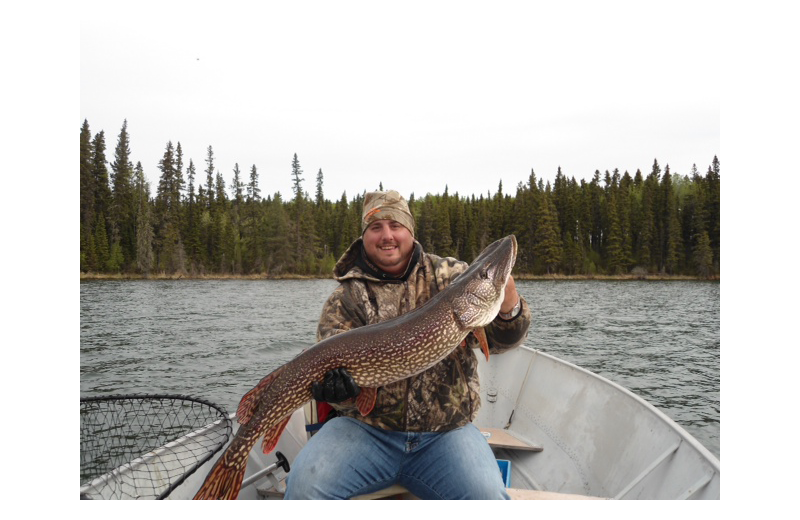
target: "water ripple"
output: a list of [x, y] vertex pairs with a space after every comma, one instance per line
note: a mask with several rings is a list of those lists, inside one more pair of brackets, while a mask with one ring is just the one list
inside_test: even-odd
[[[233, 412], [240, 398], [264, 376], [313, 344], [320, 307], [337, 284], [332, 280], [288, 281], [88, 281], [80, 283], [81, 396], [132, 392], [191, 394], [217, 402]], [[644, 397], [683, 426], [719, 457], [719, 407], [720, 314], [719, 283], [679, 282], [517, 281], [517, 286], [532, 308], [533, 322], [526, 345], [542, 350], [600, 374]]]

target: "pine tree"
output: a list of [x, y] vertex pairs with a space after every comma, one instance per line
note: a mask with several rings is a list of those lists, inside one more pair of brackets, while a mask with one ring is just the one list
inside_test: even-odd
[[206, 161], [207, 167], [205, 171], [206, 175], [206, 184], [207, 206], [210, 210], [214, 205], [214, 196], [215, 192], [214, 183], [214, 156], [212, 146], [209, 145], [207, 149], [207, 154]]
[[267, 272], [276, 275], [289, 271], [293, 263], [290, 239], [291, 235], [289, 217], [285, 209], [284, 204], [279, 192], [276, 192], [267, 206], [265, 221], [266, 225], [265, 234], [264, 264]]
[[549, 194], [546, 190], [539, 193], [539, 207], [535, 217], [539, 224], [538, 224], [534, 238], [534, 253], [536, 256], [536, 264], [540, 265], [549, 274], [555, 273], [561, 260], [562, 249], [561, 248], [561, 234], [558, 228], [558, 218], [555, 213], [556, 213], [555, 205], [550, 200]]
[[187, 190], [187, 200], [185, 210], [186, 218], [185, 216], [184, 232], [186, 239], [187, 256], [193, 273], [202, 266], [202, 243], [200, 229], [201, 209], [201, 205], [195, 196], [194, 184], [196, 173], [196, 167], [190, 158], [187, 170], [188, 185]]
[[633, 247], [632, 200], [633, 180], [626, 170], [619, 183], [619, 187], [617, 193], [617, 214], [622, 234], [622, 240], [621, 247], [625, 270], [628, 270], [633, 264]]
[[437, 246], [435, 234], [435, 211], [432, 197], [428, 194], [423, 200], [421, 206], [419, 220], [417, 223], [417, 239], [422, 245], [424, 250], [435, 254]]
[[[679, 274], [683, 261], [683, 250], [682, 231], [680, 223], [678, 203], [678, 199], [673, 189], [667, 194], [666, 209], [666, 232], [665, 271], [671, 274]], [[668, 165], [665, 174], [665, 179], [669, 170]]]
[[453, 244], [450, 219], [448, 206], [449, 202], [449, 196], [447, 186], [444, 193], [438, 200], [434, 199], [434, 242], [437, 248], [434, 252], [440, 256], [445, 257], [455, 256], [452, 249]]
[[204, 190], [205, 198], [205, 203], [201, 215], [201, 223], [200, 230], [201, 242], [203, 246], [203, 256], [206, 263], [205, 265], [213, 271], [218, 268], [219, 252], [219, 238], [220, 222], [216, 212], [216, 196], [217, 190], [214, 184], [214, 176], [215, 172], [213, 148], [209, 145], [207, 148], [206, 165], [206, 182]]
[[323, 173], [321, 168], [320, 168], [317, 175], [316, 182], [316, 187], [315, 204], [317, 208], [320, 208], [324, 202], [323, 183]]
[[125, 120], [119, 135], [117, 146], [115, 150], [115, 161], [111, 164], [112, 174], [112, 182], [113, 188], [112, 193], [113, 203], [111, 212], [116, 232], [112, 234], [115, 235], [114, 244], [119, 244], [119, 251], [115, 251], [115, 255], [120, 253], [125, 260], [133, 260], [136, 255], [136, 241], [135, 230], [136, 206], [134, 198], [133, 172], [133, 165], [130, 159], [130, 144], [127, 129], [127, 120]]
[[175, 150], [175, 158], [174, 177], [172, 189], [173, 190], [172, 197], [176, 204], [179, 204], [182, 198], [181, 193], [185, 188], [185, 185], [183, 177], [183, 155], [181, 143], [177, 142]]
[[153, 267], [154, 260], [153, 245], [153, 231], [152, 212], [150, 202], [150, 187], [145, 177], [141, 162], [138, 162], [134, 174], [135, 200], [137, 208], [135, 230], [136, 228], [136, 266], [139, 272], [148, 275]]
[[293, 157], [292, 166], [293, 198], [291, 202], [291, 211], [292, 219], [291, 224], [294, 246], [292, 249], [293, 257], [290, 268], [299, 271], [298, 267], [304, 257], [304, 248], [302, 242], [302, 224], [301, 222], [303, 214], [303, 191], [302, 184], [303, 178], [299, 176], [303, 173], [296, 152]]
[[111, 191], [109, 185], [109, 174], [106, 165], [107, 163], [105, 155], [106, 147], [105, 143], [104, 132], [100, 131], [95, 136], [92, 142], [92, 173], [94, 181], [95, 195], [94, 206], [95, 214], [102, 215], [103, 219], [107, 218], [109, 213], [108, 209], [111, 202]]
[[354, 239], [349, 222], [348, 214], [349, 212], [347, 196], [345, 190], [342, 194], [339, 200], [333, 207], [333, 227], [335, 231], [333, 234], [332, 250], [335, 257], [339, 258]]
[[655, 161], [652, 171], [642, 183], [640, 222], [638, 252], [638, 265], [648, 271], [656, 271], [660, 252], [658, 246], [658, 229], [656, 225], [656, 217], [658, 210], [658, 188], [660, 180], [660, 168]]
[[85, 119], [80, 132], [80, 201], [81, 223], [91, 226], [94, 217], [95, 191], [93, 169], [93, 151], [91, 134], [88, 121]]
[[[329, 202], [324, 199], [324, 190], [323, 192], [324, 178], [322, 170], [320, 167], [316, 179], [316, 191], [313, 212], [313, 217], [317, 241], [314, 245], [314, 249], [319, 256], [321, 260], [326, 259], [330, 254], [332, 257], [331, 248], [333, 240], [333, 231], [330, 226], [331, 218], [331, 206]], [[318, 271], [324, 269], [328, 271], [334, 266], [323, 265], [320, 263]]]
[[451, 206], [451, 224], [453, 231], [453, 238], [454, 242], [453, 246], [454, 256], [461, 259], [468, 258], [467, 241], [467, 233], [468, 225], [464, 201], [456, 193], [453, 198], [453, 202]]
[[103, 271], [107, 269], [110, 252], [108, 237], [106, 230], [106, 220], [102, 213], [98, 213], [96, 217], [94, 240], [94, 248], [96, 252], [96, 258], [95, 263], [98, 269], [99, 270]]
[[709, 278], [713, 271], [713, 253], [709, 236], [707, 232], [703, 231], [699, 236], [693, 252], [694, 265], [697, 275], [702, 277]]
[[623, 246], [623, 234], [617, 208], [616, 194], [612, 193], [609, 198], [608, 207], [609, 231], [609, 236], [606, 243], [606, 260], [607, 270], [609, 274], [621, 274], [625, 272], [627, 267], [627, 260], [624, 253]]
[[714, 269], [719, 272], [720, 264], [720, 253], [721, 249], [720, 234], [721, 225], [720, 220], [721, 199], [720, 196], [720, 162], [715, 155], [706, 177], [707, 196], [707, 204], [706, 215], [708, 219], [706, 227], [709, 235], [711, 247], [714, 257]]
[[176, 171], [176, 164], [175, 151], [170, 140], [160, 162], [159, 167], [162, 173], [158, 185], [156, 201], [156, 222], [157, 226], [155, 254], [158, 268], [170, 273], [179, 272], [185, 272], [186, 256], [179, 230], [180, 204], [178, 187], [179, 183]]
[[93, 158], [91, 136], [88, 121], [84, 120], [80, 133], [80, 271], [85, 272], [96, 270], [96, 252], [94, 248], [93, 230], [95, 219], [95, 181], [92, 168], [92, 162]]
[[302, 200], [303, 196], [302, 181], [304, 180], [301, 176], [303, 172], [300, 165], [296, 152], [293, 157], [292, 164], [292, 175], [293, 187], [294, 201], [297, 203]]
[[256, 165], [254, 164], [251, 169], [250, 174], [250, 181], [247, 186], [247, 194], [248, 202], [252, 202], [257, 203], [261, 201], [261, 199], [258, 178], [258, 174]]

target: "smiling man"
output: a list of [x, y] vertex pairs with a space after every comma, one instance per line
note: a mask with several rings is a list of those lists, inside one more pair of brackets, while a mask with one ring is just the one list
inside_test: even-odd
[[[480, 405], [475, 336], [469, 335], [464, 348], [454, 349], [452, 354], [422, 374], [379, 388], [374, 409], [366, 416], [361, 416], [353, 400], [361, 390], [343, 367], [328, 373], [323, 381], [312, 385], [314, 399], [330, 403], [335, 413], [310, 440], [293, 463], [287, 482], [286, 499], [343, 499], [374, 492], [398, 482], [419, 498], [442, 499], [508, 499], [492, 450], [478, 429], [472, 424]], [[395, 191], [367, 193], [362, 216], [362, 236], [348, 248], [333, 270], [340, 283], [324, 305], [317, 332], [318, 340], [361, 326], [383, 322], [421, 306], [468, 268], [467, 263], [423, 252], [421, 244], [414, 237], [414, 218], [405, 200]], [[492, 355], [501, 353], [522, 344], [531, 322], [530, 310], [516, 290], [513, 278], [509, 278], [498, 316], [485, 330]]]
[[376, 268], [391, 276], [401, 276], [408, 268], [415, 249], [415, 242], [413, 233], [414, 221], [406, 203], [396, 191], [369, 193], [365, 198], [364, 214], [362, 220], [362, 226], [366, 226], [362, 235], [362, 246], [368, 263], [370, 259]]

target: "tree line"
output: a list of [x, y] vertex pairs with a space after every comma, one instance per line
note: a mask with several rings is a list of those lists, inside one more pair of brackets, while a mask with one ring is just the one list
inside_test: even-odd
[[[186, 164], [180, 144], [167, 143], [161, 159], [155, 197], [140, 162], [132, 164], [127, 122], [123, 122], [110, 164], [107, 157], [104, 131], [92, 135], [86, 119], [80, 132], [80, 272], [107, 273], [179, 273], [189, 275], [229, 274], [300, 275], [329, 276], [336, 260], [359, 235], [364, 193], [331, 202], [323, 197], [323, 170], [318, 170], [314, 197], [303, 189], [303, 171], [296, 153], [291, 161], [292, 199], [284, 200], [279, 192], [263, 197], [256, 165], [245, 171], [234, 165], [232, 185], [228, 188], [217, 167], [212, 147], [208, 146], [204, 169], [200, 173], [191, 158]], [[590, 181], [567, 178], [559, 168], [553, 183], [545, 182], [531, 171], [528, 182], [517, 184], [514, 194], [504, 192], [501, 181], [496, 192], [464, 197], [445, 188], [443, 193], [416, 198], [412, 192], [407, 200], [416, 219], [416, 236], [426, 251], [471, 261], [492, 241], [512, 233], [518, 237], [519, 253], [515, 271], [520, 273], [577, 275], [658, 273], [710, 277], [720, 274], [720, 163], [715, 155], [704, 176], [694, 166], [689, 175], [672, 175], [668, 165], [662, 170], [656, 159], [648, 173], [595, 172]]]

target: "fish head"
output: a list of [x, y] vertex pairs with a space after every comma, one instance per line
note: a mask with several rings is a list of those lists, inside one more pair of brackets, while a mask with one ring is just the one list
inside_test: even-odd
[[517, 255], [517, 242], [514, 235], [510, 235], [487, 246], [464, 273], [459, 276], [451, 285], [456, 285], [458, 289], [453, 300], [453, 308], [455, 316], [463, 329], [471, 329], [484, 326], [490, 323], [497, 315], [505, 295], [505, 288], [512, 271]]

